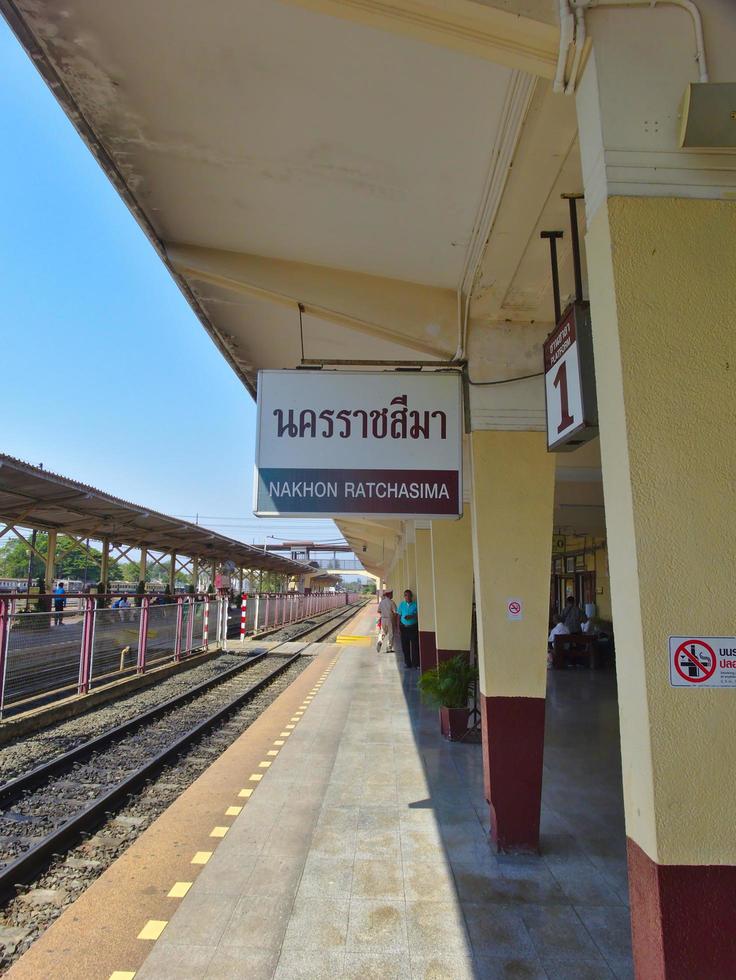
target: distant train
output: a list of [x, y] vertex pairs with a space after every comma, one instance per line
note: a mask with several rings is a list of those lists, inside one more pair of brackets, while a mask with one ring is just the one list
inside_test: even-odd
[[27, 588], [27, 579], [2, 577], [0, 580], [0, 592], [5, 593], [13, 592], [18, 593], [25, 592]]

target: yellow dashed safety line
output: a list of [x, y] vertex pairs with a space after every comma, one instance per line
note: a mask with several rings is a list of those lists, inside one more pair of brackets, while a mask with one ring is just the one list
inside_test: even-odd
[[[291, 718], [289, 724], [284, 725], [285, 730], [280, 732], [278, 738], [274, 740], [273, 745], [281, 747], [285, 744], [284, 740], [290, 736], [339, 658], [335, 658], [322, 673], [318, 681]], [[156, 942], [168, 924], [168, 920], [149, 920], [142, 928], [137, 938], [141, 940]], [[168, 898], [182, 898], [186, 896], [194, 882], [178, 882], [173, 884], [167, 895]], [[191, 865], [206, 865], [214, 851], [197, 851], [191, 859]], [[115, 971], [110, 975], [109, 980], [134, 980], [136, 971]], [[214, 826], [209, 838], [220, 839], [227, 835], [230, 826]], [[225, 816], [238, 817], [245, 807], [233, 805], [225, 809]], [[245, 787], [238, 790], [237, 797], [246, 800], [251, 797], [256, 787]], [[258, 784], [263, 778], [264, 773], [254, 773], [249, 776], [249, 782]], [[268, 769], [272, 764], [272, 758], [259, 762], [258, 769]], [[279, 755], [278, 749], [270, 749], [266, 753], [270, 758]]]
[[175, 882], [170, 891], [168, 892], [167, 897], [172, 898], [181, 898], [185, 896], [193, 884], [192, 882]]
[[149, 920], [139, 933], [137, 938], [141, 940], [155, 940], [159, 938], [168, 923], [168, 920]]

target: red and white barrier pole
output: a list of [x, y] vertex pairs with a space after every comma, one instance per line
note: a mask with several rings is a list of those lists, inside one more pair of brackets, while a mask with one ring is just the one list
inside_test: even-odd
[[247, 625], [247, 593], [243, 593], [241, 601], [240, 635], [240, 641], [243, 642], [245, 638]]
[[207, 596], [204, 601], [203, 622], [203, 646], [205, 650], [208, 648], [209, 618], [209, 607], [210, 603], [209, 596]]

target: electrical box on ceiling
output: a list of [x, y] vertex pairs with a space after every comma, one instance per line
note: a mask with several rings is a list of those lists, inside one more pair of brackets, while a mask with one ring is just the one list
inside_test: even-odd
[[680, 138], [680, 146], [690, 148], [736, 148], [736, 83], [690, 83], [685, 91], [682, 107]]

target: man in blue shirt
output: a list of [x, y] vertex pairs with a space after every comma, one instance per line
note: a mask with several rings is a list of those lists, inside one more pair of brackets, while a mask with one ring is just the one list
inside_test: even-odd
[[53, 589], [54, 615], [54, 623], [57, 627], [63, 625], [63, 613], [66, 602], [66, 595], [63, 581], [60, 581], [57, 586]]
[[401, 642], [405, 668], [419, 668], [419, 662], [418, 609], [411, 590], [405, 590], [403, 599], [398, 608]]

